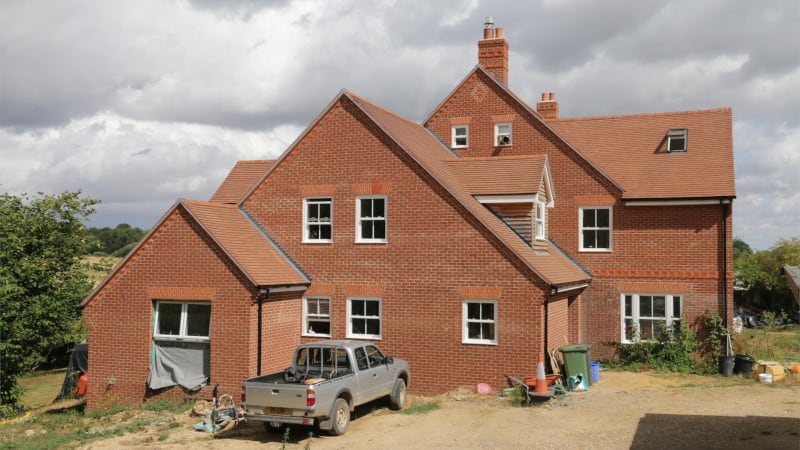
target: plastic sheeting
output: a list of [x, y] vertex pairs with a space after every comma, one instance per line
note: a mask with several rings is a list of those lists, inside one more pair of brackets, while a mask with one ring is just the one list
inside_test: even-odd
[[72, 398], [77, 384], [77, 380], [80, 375], [88, 371], [88, 344], [76, 344], [72, 351], [64, 381], [61, 389], [55, 400], [59, 400]]
[[192, 391], [198, 390], [207, 384], [209, 379], [210, 355], [210, 348], [208, 343], [195, 343], [156, 341], [154, 345], [150, 371], [147, 382], [148, 387], [155, 390], [178, 385]]

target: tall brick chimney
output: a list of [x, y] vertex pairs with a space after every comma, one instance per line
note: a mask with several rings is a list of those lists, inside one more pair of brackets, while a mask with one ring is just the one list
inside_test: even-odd
[[478, 41], [478, 60], [479, 64], [502, 80], [504, 84], [508, 85], [508, 65], [509, 45], [503, 36], [503, 28], [494, 28], [494, 22], [492, 17], [487, 17], [484, 24], [483, 39]]
[[552, 92], [548, 93], [541, 93], [541, 101], [537, 103], [537, 113], [541, 116], [546, 120], [553, 120], [559, 118], [559, 108], [558, 103], [555, 99], [555, 93]]

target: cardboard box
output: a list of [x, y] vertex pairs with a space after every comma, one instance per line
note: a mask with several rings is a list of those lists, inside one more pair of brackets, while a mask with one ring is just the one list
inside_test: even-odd
[[777, 381], [785, 377], [785, 370], [783, 366], [779, 363], [775, 361], [764, 361], [758, 360], [754, 372], [754, 377], [758, 379], [758, 374], [765, 373], [771, 374], [773, 378], [773, 381]]

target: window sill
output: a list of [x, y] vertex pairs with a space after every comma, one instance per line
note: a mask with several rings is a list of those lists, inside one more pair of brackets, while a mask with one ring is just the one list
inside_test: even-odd
[[172, 336], [156, 335], [152, 337], [154, 341], [170, 342], [191, 343], [210, 343], [210, 338], [194, 337], [184, 337]]
[[352, 335], [348, 334], [345, 339], [362, 340], [378, 340], [378, 341], [382, 340], [381, 336], [371, 335]]
[[374, 240], [372, 241], [355, 241], [355, 244], [388, 244], [388, 240]]
[[590, 249], [585, 249], [581, 248], [583, 249], [579, 249], [579, 252], [584, 253], [612, 253], [614, 249], [594, 249], [588, 248]]
[[477, 341], [471, 340], [469, 341], [462, 341], [462, 344], [467, 345], [481, 345], [496, 346], [499, 344], [495, 341]]
[[301, 243], [304, 244], [332, 244], [334, 240], [302, 240]]
[[301, 337], [323, 338], [327, 338], [329, 339], [331, 338], [331, 334], [311, 333], [301, 333]]

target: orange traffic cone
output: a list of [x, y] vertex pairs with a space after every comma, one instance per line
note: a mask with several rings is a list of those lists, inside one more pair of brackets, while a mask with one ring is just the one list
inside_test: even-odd
[[543, 353], [539, 352], [538, 356], [536, 380], [534, 392], [538, 394], [544, 394], [548, 393], [547, 381], [546, 381], [544, 365], [543, 357]]

